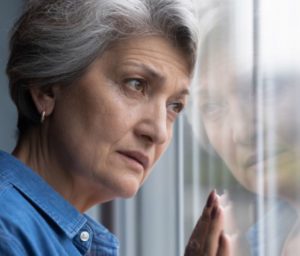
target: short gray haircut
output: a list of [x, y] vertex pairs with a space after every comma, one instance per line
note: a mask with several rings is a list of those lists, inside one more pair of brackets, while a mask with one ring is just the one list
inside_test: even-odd
[[38, 86], [46, 89], [56, 84], [64, 86], [81, 77], [93, 61], [100, 56], [113, 43], [127, 38], [151, 35], [158, 35], [166, 38], [183, 52], [188, 61], [191, 73], [195, 63], [198, 41], [197, 22], [192, 9], [187, 0], [34, 0], [30, 0], [23, 14], [14, 26], [13, 32], [10, 43], [10, 55], [6, 70], [9, 79], [10, 93], [18, 111], [18, 129], [21, 136], [27, 129], [39, 123], [40, 118], [32, 100], [29, 90], [30, 86]]

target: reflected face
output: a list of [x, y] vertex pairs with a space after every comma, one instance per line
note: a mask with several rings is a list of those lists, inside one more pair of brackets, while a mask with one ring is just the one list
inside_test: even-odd
[[230, 58], [223, 53], [211, 59], [209, 68], [204, 66], [202, 70], [200, 94], [200, 108], [205, 131], [212, 146], [224, 161], [230, 170], [240, 183], [250, 190], [256, 192], [262, 191], [266, 194], [272, 183], [282, 196], [289, 196], [298, 192], [300, 179], [299, 174], [300, 170], [299, 149], [300, 142], [299, 131], [299, 89], [295, 80], [283, 73], [282, 75], [277, 73], [264, 80], [261, 86], [252, 86], [251, 69], [242, 71], [229, 62]]
[[84, 192], [91, 193], [101, 201], [109, 200], [116, 197], [126, 197], [133, 196], [149, 174], [154, 164], [165, 150], [172, 137], [173, 125], [178, 115], [186, 104], [190, 79], [190, 71], [185, 56], [165, 39], [160, 37], [147, 37], [127, 40], [114, 45], [93, 63], [85, 75], [69, 88], [63, 89], [57, 100], [51, 122], [51, 130], [53, 134], [52, 148], [56, 150], [56, 157], [64, 164], [75, 184], [79, 184], [86, 188]]

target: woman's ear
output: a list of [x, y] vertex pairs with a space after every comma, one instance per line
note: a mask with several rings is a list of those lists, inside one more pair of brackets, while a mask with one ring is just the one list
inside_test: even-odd
[[34, 86], [29, 89], [33, 101], [38, 112], [38, 113], [42, 114], [44, 111], [44, 115], [47, 116], [51, 115], [54, 109], [56, 100], [57, 99], [57, 95], [59, 91], [59, 87], [57, 86], [52, 86], [45, 89], [46, 88], [42, 88], [35, 86]]

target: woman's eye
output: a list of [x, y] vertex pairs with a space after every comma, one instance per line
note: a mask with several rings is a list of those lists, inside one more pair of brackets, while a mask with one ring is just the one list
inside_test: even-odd
[[139, 79], [127, 79], [125, 82], [126, 86], [130, 89], [134, 91], [144, 93], [146, 89], [147, 84], [145, 80]]
[[201, 106], [201, 111], [204, 117], [208, 119], [216, 119], [222, 117], [223, 113], [224, 115], [225, 108], [226, 107], [221, 104], [215, 103], [206, 103]]
[[183, 110], [184, 106], [184, 104], [180, 102], [176, 102], [172, 103], [168, 106], [169, 110], [170, 110], [175, 113], [177, 114], [181, 112]]

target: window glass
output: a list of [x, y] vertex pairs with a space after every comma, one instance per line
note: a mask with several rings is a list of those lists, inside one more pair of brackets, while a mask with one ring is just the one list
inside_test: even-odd
[[184, 182], [185, 190], [185, 234], [187, 239], [204, 204], [206, 195], [214, 188], [221, 194], [226, 218], [225, 232], [234, 240], [235, 255], [297, 255], [297, 249], [300, 249], [300, 231], [298, 221], [298, 215], [300, 203], [300, 105], [299, 97], [300, 83], [300, 37], [297, 29], [300, 23], [300, 2], [292, 0], [226, 0], [222, 1], [203, 1], [208, 5], [200, 4], [199, 23], [201, 34], [201, 46], [197, 76], [193, 85], [194, 91], [188, 118], [196, 139], [190, 138], [190, 133], [184, 133], [185, 140], [190, 142], [185, 144], [185, 177]]

